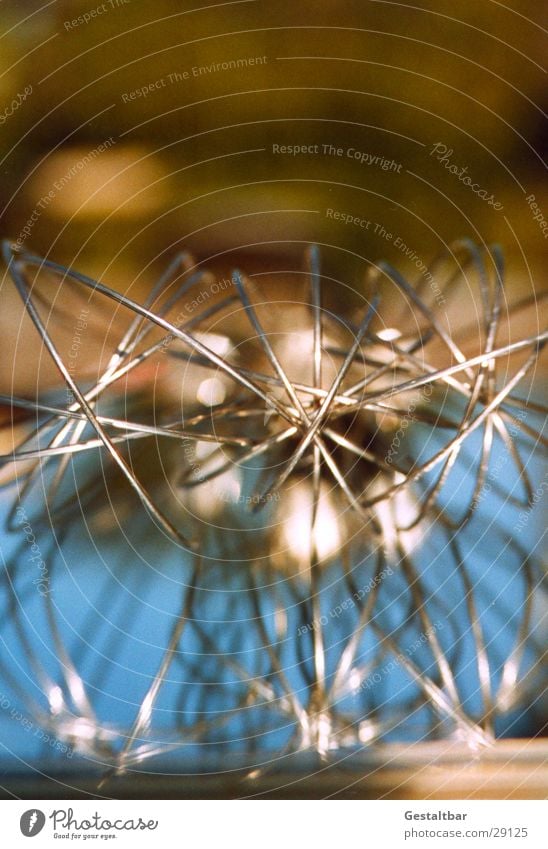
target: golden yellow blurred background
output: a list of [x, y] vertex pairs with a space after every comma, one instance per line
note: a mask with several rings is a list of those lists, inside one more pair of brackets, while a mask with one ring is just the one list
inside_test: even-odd
[[[215, 268], [227, 269], [236, 258], [250, 269], [297, 267], [306, 243], [322, 244], [326, 273], [360, 289], [365, 264], [384, 257], [411, 276], [450, 240], [467, 236], [479, 243], [500, 242], [507, 258], [509, 292], [522, 296], [544, 289], [548, 201], [543, 153], [546, 38], [542, 4], [529, 0], [504, 4], [493, 0], [425, 0], [417, 4], [378, 0], [186, 2], [123, 0], [59, 0], [49, 3], [4, 0], [0, 26], [1, 234], [27, 248], [78, 269], [142, 298], [176, 251], [184, 247]], [[2, 282], [2, 329], [11, 354], [19, 313], [10, 283]]]

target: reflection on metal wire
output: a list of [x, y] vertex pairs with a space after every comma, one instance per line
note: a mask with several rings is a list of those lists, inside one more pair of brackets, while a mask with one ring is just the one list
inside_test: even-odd
[[[263, 746], [283, 753], [311, 750], [326, 760], [335, 752], [387, 739], [456, 734], [474, 748], [492, 739], [496, 717], [520, 702], [519, 679], [535, 670], [534, 599], [539, 580], [537, 565], [513, 537], [481, 514], [496, 445], [504, 451], [523, 492], [508, 491], [494, 474], [488, 485], [510, 506], [530, 505], [533, 489], [523, 445], [531, 452], [543, 439], [526, 418], [544, 411], [518, 394], [518, 386], [534, 370], [547, 337], [545, 333], [511, 340], [512, 316], [527, 307], [524, 301], [509, 309], [505, 299], [502, 258], [496, 247], [484, 255], [471, 242], [457, 242], [430, 265], [436, 289], [408, 283], [398, 271], [381, 262], [369, 273], [369, 293], [357, 317], [325, 307], [318, 248], [309, 248], [303, 290], [282, 301], [267, 287], [234, 270], [230, 285], [222, 288], [185, 253], [173, 262], [142, 305], [79, 272], [4, 244], [4, 256], [11, 278], [67, 389], [31, 399], [5, 395], [0, 400], [23, 416], [23, 434], [12, 451], [3, 456], [5, 486], [18, 490], [8, 521], [13, 530], [24, 504], [34, 528], [52, 528], [56, 548], [81, 512], [101, 545], [100, 492], [106, 491], [115, 519], [134, 495], [157, 530], [192, 570], [181, 577], [181, 600], [158, 663], [128, 729], [117, 727], [94, 706], [95, 683], [76, 662], [51, 591], [42, 593], [57, 672], [29, 637], [21, 572], [16, 556], [4, 573], [6, 609], [46, 705], [3, 666], [2, 671], [36, 720], [84, 755], [122, 772], [182, 746], [215, 744], [221, 747], [272, 736]], [[131, 317], [106, 366], [77, 380], [57, 340], [41, 274], [57, 280], [63, 305], [76, 289], [92, 304], [100, 301]], [[464, 530], [475, 522], [517, 563], [519, 623], [503, 658], [484, 621], [476, 574], [463, 553]], [[239, 598], [238, 614], [222, 621], [209, 613], [204, 598], [226, 590]], [[467, 292], [474, 322], [429, 302], [450, 302], [455, 292]], [[468, 698], [458, 666], [464, 662], [477, 700]], [[203, 705], [189, 709], [197, 680], [206, 692]], [[69, 474], [80, 457], [86, 478], [77, 484]], [[465, 638], [472, 641], [474, 658], [463, 661]], [[114, 658], [121, 635], [113, 628], [110, 650]], [[466, 469], [465, 482], [453, 483], [460, 465]], [[189, 296], [196, 309], [179, 311]], [[166, 690], [174, 699], [161, 708]]]

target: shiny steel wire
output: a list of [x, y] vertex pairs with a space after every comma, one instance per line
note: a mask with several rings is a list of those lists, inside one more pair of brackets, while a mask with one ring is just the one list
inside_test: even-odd
[[[529, 305], [525, 302], [507, 307], [500, 250], [484, 252], [462, 239], [433, 261], [430, 270], [447, 299], [458, 278], [476, 275], [480, 350], [470, 353], [438, 313], [424, 284], [412, 284], [386, 262], [370, 270], [368, 295], [357, 317], [324, 308], [319, 249], [313, 246], [306, 253], [306, 288], [301, 313], [308, 354], [297, 375], [265, 323], [269, 295], [236, 269], [230, 290], [181, 322], [172, 317], [186, 297], [216, 279], [185, 253], [175, 259], [142, 304], [81, 273], [3, 243], [5, 266], [66, 389], [35, 398], [2, 395], [0, 401], [24, 419], [24, 434], [2, 459], [5, 488], [14, 500], [7, 524], [13, 528], [18, 506], [37, 502], [31, 496], [41, 482], [44, 502], [33, 514], [36, 526], [69, 525], [77, 507], [91, 514], [97, 506], [93, 475], [81, 491], [71, 492], [69, 471], [74, 458], [102, 455], [101, 476], [118, 483], [114, 500], [127, 498], [128, 486], [154, 524], [194, 566], [189, 580], [182, 581], [180, 611], [171, 627], [161, 663], [145, 691], [130, 728], [118, 729], [97, 716], [86, 675], [77, 668], [49, 593], [43, 598], [61, 679], [54, 678], [27, 636], [23, 604], [14, 589], [17, 562], [9, 563], [4, 576], [5, 612], [16, 621], [17, 632], [48, 706], [29, 694], [2, 663], [2, 670], [34, 718], [81, 753], [122, 772], [196, 741], [216, 740], [233, 717], [254, 707], [272, 713], [289, 728], [282, 752], [312, 751], [326, 760], [334, 753], [380, 741], [414, 716], [428, 714], [424, 736], [451, 733], [475, 747], [493, 740], [496, 717], [527, 695], [519, 684], [525, 651], [534, 646], [534, 599], [542, 580], [536, 560], [510, 533], [505, 544], [520, 565], [524, 599], [520, 625], [502, 663], [495, 665], [492, 642], [483, 624], [474, 575], [460, 549], [466, 527], [480, 519], [495, 441], [507, 454], [523, 493], [506, 492], [500, 480], [489, 485], [517, 509], [530, 507], [534, 488], [523, 447], [530, 453], [546, 443], [537, 426], [524, 421], [546, 411], [517, 390], [537, 366], [548, 335], [544, 332], [498, 343], [501, 322]], [[263, 669], [236, 653], [217, 651], [215, 627], [195, 613], [200, 588], [206, 587], [223, 537], [206, 511], [171, 509], [167, 482], [129, 449], [135, 445], [211, 446], [197, 474], [193, 462], [180, 462], [175, 485], [180, 505], [190, 504], [200, 489], [236, 474], [239, 501], [223, 507], [240, 530], [235, 557], [248, 572], [246, 592], [252, 616], [239, 625], [242, 642], [250, 638]], [[61, 293], [76, 290], [132, 315], [101, 374], [84, 385], [74, 376], [48, 325], [39, 275], [46, 272], [57, 278]], [[237, 704], [186, 725], [176, 720], [159, 731], [155, 713], [163, 687], [190, 633], [230, 671], [243, 693]], [[473, 637], [480, 706], [470, 709], [455, 671], [456, 655], [435, 627], [434, 616], [451, 618], [450, 605], [427, 584], [422, 551], [431, 537], [462, 583], [470, 632]], [[411, 683], [411, 696], [397, 705], [371, 694], [371, 677], [387, 657]], [[292, 494], [305, 493], [306, 507], [296, 554], [289, 541], [285, 568], [273, 553], [278, 535], [292, 519], [281, 507]], [[162, 369], [183, 375], [183, 403], [171, 402], [142, 377], [129, 387], [128, 378], [163, 356]], [[447, 498], [448, 482], [474, 435], [479, 435], [472, 488], [462, 504]], [[326, 580], [333, 572], [351, 602], [353, 627], [334, 641]], [[438, 441], [427, 458], [393, 449], [413, 400], [412, 424], [428, 430]], [[242, 316], [258, 353], [254, 360], [216, 351], [214, 325], [242, 334]], [[222, 401], [200, 402], [184, 383], [208, 372], [224, 386]], [[301, 631], [309, 642], [299, 662], [305, 670], [301, 687], [287, 658], [287, 646]], [[387, 330], [382, 312], [395, 291], [408, 308], [398, 327]], [[429, 662], [402, 648], [410, 621], [427, 648]], [[273, 510], [275, 518], [258, 533], [254, 517]], [[371, 580], [366, 594], [357, 585], [366, 563]], [[398, 602], [399, 622], [389, 622], [384, 611]], [[363, 654], [366, 640], [373, 640], [376, 651]], [[396, 573], [397, 587], [381, 576]], [[243, 500], [243, 483], [252, 489]]]

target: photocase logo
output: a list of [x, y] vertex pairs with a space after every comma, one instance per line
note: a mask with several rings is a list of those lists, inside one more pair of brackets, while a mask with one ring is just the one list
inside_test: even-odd
[[22, 814], [20, 821], [20, 828], [23, 835], [29, 837], [33, 837], [40, 833], [44, 826], [46, 819], [44, 813], [37, 809], [31, 809]]

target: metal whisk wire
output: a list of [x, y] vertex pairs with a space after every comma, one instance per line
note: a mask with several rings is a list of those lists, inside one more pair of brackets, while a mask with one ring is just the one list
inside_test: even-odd
[[[32, 521], [46, 529], [96, 510], [99, 474], [62, 498], [73, 461], [100, 453], [109, 461], [101, 473], [108, 490], [115, 479], [129, 486], [156, 527], [191, 568], [181, 582], [181, 603], [166, 636], [164, 649], [128, 731], [98, 717], [85, 673], [78, 669], [50, 592], [43, 600], [60, 679], [55, 679], [28, 636], [24, 601], [15, 585], [24, 579], [16, 554], [5, 574], [6, 609], [48, 706], [27, 695], [3, 661], [1, 669], [37, 720], [87, 757], [122, 772], [184, 746], [220, 741], [225, 747], [257, 725], [257, 716], [271, 716], [280, 753], [312, 750], [325, 760], [335, 752], [384, 740], [420, 717], [424, 734], [454, 733], [473, 747], [490, 742], [496, 717], [513, 704], [527, 648], [535, 649], [533, 609], [541, 578], [536, 562], [510, 537], [502, 549], [515, 554], [523, 580], [523, 614], [513, 646], [498, 667], [479, 612], [474, 576], [461, 549], [461, 535], [474, 520], [493, 532], [494, 523], [479, 516], [495, 441], [500, 440], [515, 467], [524, 492], [522, 499], [493, 484], [509, 505], [530, 506], [534, 487], [519, 448], [524, 439], [534, 448], [545, 441], [537, 429], [524, 421], [524, 413], [543, 414], [545, 409], [514, 393], [536, 366], [548, 335], [544, 332], [496, 345], [505, 301], [502, 257], [495, 247], [486, 258], [473, 244], [462, 239], [433, 261], [432, 274], [450, 260], [456, 265], [437, 290], [447, 293], [470, 267], [478, 274], [481, 350], [470, 356], [429, 305], [424, 283], [414, 286], [385, 262], [373, 267], [369, 277], [375, 287], [358, 321], [323, 307], [319, 249], [311, 247], [306, 254], [307, 292], [302, 304], [305, 355], [302, 367], [285, 359], [260, 317], [270, 296], [239, 271], [233, 272], [231, 291], [182, 322], [168, 318], [187, 294], [216, 280], [186, 253], [174, 260], [142, 304], [74, 270], [4, 244], [4, 256], [10, 276], [68, 391], [68, 399], [1, 396], [0, 401], [35, 419], [14, 449], [0, 458], [14, 468], [5, 485], [19, 488], [8, 518], [13, 529], [42, 481], [45, 502]], [[98, 378], [81, 389], [40, 312], [45, 298], [36, 294], [37, 279], [44, 269], [58, 276], [62, 287], [79, 287], [132, 313], [132, 318]], [[193, 651], [230, 673], [238, 697], [230, 709], [212, 703], [189, 724], [181, 720], [185, 708], [174, 709], [169, 728], [157, 726], [160, 700], [174, 668], [188, 666]], [[219, 649], [218, 623], [200, 614], [200, 597], [219, 590], [214, 563], [241, 564], [221, 581], [236, 582], [248, 608], [229, 623], [246, 651]], [[161, 376], [182, 367], [190, 383], [195, 370], [223, 379], [223, 397], [207, 403], [183, 388], [182, 405], [144, 380], [128, 390], [128, 376], [164, 356]], [[172, 447], [211, 447], [197, 474], [191, 462], [169, 482], [145, 453], [142, 470], [131, 446]], [[452, 473], [476, 433], [482, 435], [470, 494], [458, 509], [445, 497]], [[457, 673], [461, 643], [459, 628], [472, 635], [480, 705], [470, 708]], [[412, 403], [412, 422], [428, 429], [435, 449], [426, 459], [399, 451], [401, 426]], [[229, 472], [240, 499], [200, 516], [192, 498], [211, 483], [221, 489]], [[214, 349], [217, 325], [247, 342], [242, 316], [257, 347], [257, 364]], [[468, 622], [465, 627], [444, 598], [446, 577], [431, 585], [441, 557], [451, 564], [452, 580], [460, 582]], [[411, 307], [413, 321], [389, 331], [382, 324], [387, 287]], [[410, 694], [398, 702], [385, 692], [385, 657], [406, 681]], [[283, 502], [297, 496], [304, 505], [296, 542], [293, 521]], [[230, 514], [235, 537], [216, 531], [213, 513]], [[228, 686], [221, 675], [209, 688], [222, 700]], [[188, 696], [190, 685], [174, 680], [180, 706]], [[417, 646], [402, 650], [402, 641], [415, 629]], [[425, 545], [432, 543], [437, 551], [425, 565]], [[176, 510], [168, 502], [174, 486], [177, 492]], [[257, 527], [254, 515], [266, 515], [265, 526]], [[279, 533], [286, 534], [287, 549], [278, 546]], [[509, 376], [508, 370], [518, 354], [523, 357]], [[116, 410], [102, 410], [106, 397]], [[348, 611], [344, 628], [338, 608]], [[123, 486], [116, 498], [128, 498]]]

